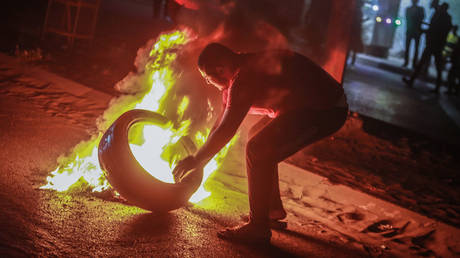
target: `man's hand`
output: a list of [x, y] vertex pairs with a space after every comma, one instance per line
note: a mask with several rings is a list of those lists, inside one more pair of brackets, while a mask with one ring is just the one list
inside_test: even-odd
[[189, 156], [178, 162], [178, 163], [174, 169], [172, 173], [173, 173], [174, 181], [176, 182], [180, 182], [183, 176], [184, 176], [191, 170], [197, 168], [197, 167], [199, 164], [195, 158], [194, 156]]

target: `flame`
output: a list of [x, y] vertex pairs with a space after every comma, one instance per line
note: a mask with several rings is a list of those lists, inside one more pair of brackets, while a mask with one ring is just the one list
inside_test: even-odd
[[[97, 148], [103, 132], [112, 124], [115, 119], [125, 112], [132, 109], [147, 109], [165, 115], [165, 107], [170, 103], [169, 98], [175, 91], [173, 90], [179, 74], [171, 67], [177, 56], [177, 51], [191, 41], [191, 32], [184, 30], [178, 30], [173, 32], [160, 35], [148, 54], [149, 58], [144, 71], [138, 78], [144, 78], [143, 83], [147, 84], [148, 91], [137, 96], [127, 95], [113, 101], [110, 106], [98, 120], [102, 125], [101, 132], [87, 141], [82, 142], [75, 146], [70, 155], [58, 158], [59, 166], [47, 178], [47, 184], [40, 189], [50, 189], [58, 191], [68, 191], [72, 189], [81, 189], [83, 184], [94, 192], [110, 190], [110, 186], [99, 165], [97, 154]], [[183, 157], [177, 151], [176, 145], [182, 136], [188, 135], [191, 123], [190, 119], [183, 121], [183, 116], [190, 103], [189, 97], [183, 96], [177, 107], [177, 114], [176, 123], [172, 122], [165, 128], [152, 125], [134, 125], [129, 134], [131, 151], [142, 166], [148, 171], [155, 171], [154, 177], [162, 181], [170, 183], [174, 182], [171, 171], [171, 166]], [[189, 201], [196, 203], [210, 195], [204, 188], [205, 181], [218, 167], [231, 145], [237, 141], [235, 136], [208, 164], [204, 169], [204, 176], [201, 186]], [[199, 131], [191, 138], [198, 147], [204, 144], [210, 131], [207, 127], [203, 132]]]

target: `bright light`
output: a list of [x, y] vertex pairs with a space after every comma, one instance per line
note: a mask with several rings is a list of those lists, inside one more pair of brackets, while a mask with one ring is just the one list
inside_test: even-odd
[[376, 12], [379, 11], [379, 6], [377, 5], [373, 5], [372, 8], [372, 10]]
[[[163, 115], [168, 104], [170, 108], [176, 108], [176, 121], [170, 125], [177, 124], [178, 128], [170, 126], [164, 128], [153, 125], [134, 126], [130, 130], [129, 137], [131, 150], [136, 159], [146, 171], [152, 172], [154, 177], [161, 181], [169, 183], [174, 182], [171, 172], [171, 168], [181, 156], [179, 156], [176, 143], [181, 137], [189, 134], [189, 128], [191, 124], [191, 119], [185, 119], [184, 115], [191, 102], [187, 96], [180, 98], [175, 93], [174, 87], [180, 73], [176, 71], [173, 63], [177, 56], [179, 49], [188, 43], [191, 35], [186, 31], [177, 30], [177, 31], [160, 35], [150, 52], [145, 65], [145, 71], [133, 78], [132, 83], [143, 83], [149, 91], [138, 94], [135, 98], [131, 95], [119, 96], [104, 113], [100, 129], [105, 130], [121, 115], [125, 112], [132, 109], [146, 109]], [[88, 140], [76, 145], [69, 155], [60, 157], [58, 161], [59, 165], [57, 169], [51, 172], [47, 179], [47, 184], [39, 188], [61, 191], [80, 188], [84, 190], [88, 188], [98, 193], [107, 190], [111, 187], [98, 163], [98, 145], [102, 136], [102, 131]], [[196, 203], [210, 195], [204, 186], [208, 177], [222, 165], [223, 160], [231, 146], [237, 142], [238, 134], [205, 166], [202, 184], [195, 194], [191, 197], [190, 201]], [[203, 145], [210, 131], [209, 127], [198, 131], [195, 136], [191, 135], [191, 140], [199, 147]]]
[[391, 24], [392, 23], [392, 19], [391, 18], [387, 18], [386, 21], [387, 24]]
[[402, 24], [401, 20], [400, 19], [396, 19], [395, 22], [396, 25], [399, 26]]
[[379, 15], [378, 17], [377, 15], [376, 20], [378, 23], [382, 22], [382, 19]]

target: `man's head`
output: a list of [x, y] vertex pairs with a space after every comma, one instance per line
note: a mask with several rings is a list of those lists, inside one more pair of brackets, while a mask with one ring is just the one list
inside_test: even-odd
[[441, 9], [439, 10], [446, 12], [449, 8], [449, 4], [447, 3], [442, 3], [439, 8]]
[[412, 3], [414, 6], [418, 4], [419, 0], [412, 0]]
[[198, 67], [202, 75], [208, 83], [213, 85], [219, 89], [222, 90], [228, 87], [231, 79], [232, 79], [237, 68], [238, 54], [234, 52], [230, 49], [222, 44], [216, 43], [210, 43], [203, 49], [198, 59]]

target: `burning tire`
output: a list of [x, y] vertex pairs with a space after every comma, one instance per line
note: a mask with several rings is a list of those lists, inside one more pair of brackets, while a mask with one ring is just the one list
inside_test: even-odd
[[[189, 198], [198, 188], [201, 182], [203, 174], [202, 169], [196, 173], [190, 173], [177, 183], [167, 183], [157, 179], [146, 171], [139, 163], [134, 156], [130, 148], [128, 140], [128, 134], [130, 127], [139, 122], [151, 123], [160, 127], [164, 126], [168, 123], [168, 119], [157, 113], [145, 110], [138, 109], [129, 111], [121, 115], [110, 127], [103, 136], [99, 144], [98, 151], [98, 156], [101, 167], [112, 187], [131, 203], [137, 206], [151, 211], [162, 212], [168, 211], [179, 208], [187, 204]], [[188, 140], [188, 147], [184, 146], [185, 149], [191, 149], [189, 145], [194, 143]]]

